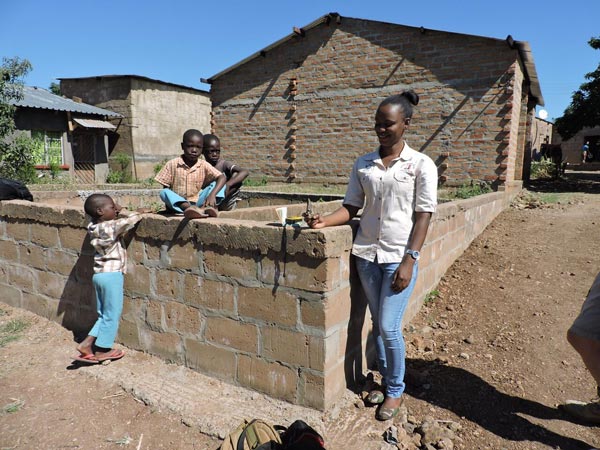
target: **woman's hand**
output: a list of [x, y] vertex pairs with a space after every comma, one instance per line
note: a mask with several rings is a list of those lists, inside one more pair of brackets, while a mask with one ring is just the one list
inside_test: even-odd
[[406, 257], [406, 255], [396, 270], [394, 274], [394, 278], [391, 287], [394, 292], [400, 292], [407, 288], [410, 283], [413, 273], [413, 269], [415, 262], [410, 256]]
[[320, 215], [316, 214], [311, 216], [304, 215], [304, 219], [308, 226], [313, 229], [318, 229], [323, 228], [327, 225], [323, 222]]

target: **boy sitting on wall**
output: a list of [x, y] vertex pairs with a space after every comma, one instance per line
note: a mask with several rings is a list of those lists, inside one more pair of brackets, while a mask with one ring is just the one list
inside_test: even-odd
[[160, 193], [160, 198], [166, 204], [167, 211], [182, 214], [188, 219], [194, 219], [217, 216], [216, 206], [225, 198], [225, 190], [226, 176], [207, 162], [199, 158], [203, 148], [203, 136], [201, 132], [195, 129], [189, 129], [184, 133], [181, 145], [183, 153], [180, 157], [169, 160], [154, 179], [165, 187]]
[[225, 175], [227, 180], [225, 186], [225, 196], [218, 206], [219, 211], [229, 211], [235, 209], [236, 203], [239, 199], [239, 191], [244, 181], [249, 174], [249, 171], [236, 165], [231, 162], [221, 158], [220, 140], [216, 135], [210, 134], [205, 134], [204, 137], [203, 155], [206, 161]]

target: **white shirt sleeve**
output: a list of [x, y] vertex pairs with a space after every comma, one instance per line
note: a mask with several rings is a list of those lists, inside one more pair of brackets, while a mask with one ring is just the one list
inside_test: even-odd
[[365, 194], [358, 175], [358, 169], [359, 159], [354, 164], [350, 175], [347, 190], [343, 202], [345, 204], [356, 207], [361, 208], [364, 206]]
[[414, 211], [419, 212], [434, 212], [437, 204], [437, 195], [438, 173], [437, 168], [431, 158], [426, 155], [422, 155], [424, 156], [418, 170], [416, 182], [416, 187], [415, 206]]

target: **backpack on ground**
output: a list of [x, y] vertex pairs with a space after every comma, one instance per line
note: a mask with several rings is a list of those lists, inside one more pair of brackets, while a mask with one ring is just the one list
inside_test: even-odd
[[19, 181], [0, 177], [0, 200], [12, 200], [19, 199], [24, 200], [33, 201], [33, 197], [26, 185]]
[[284, 450], [323, 450], [325, 449], [323, 437], [315, 430], [305, 422], [301, 420], [296, 420], [282, 433], [282, 442]]
[[259, 419], [254, 419], [250, 421], [245, 420], [233, 431], [226, 437], [219, 450], [278, 450], [282, 449], [281, 442], [281, 436], [278, 429], [284, 430], [285, 427], [273, 426]]

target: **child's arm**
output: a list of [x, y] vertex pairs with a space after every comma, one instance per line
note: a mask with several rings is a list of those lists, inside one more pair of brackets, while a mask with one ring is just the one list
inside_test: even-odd
[[230, 179], [226, 183], [226, 194], [230, 193], [229, 192], [230, 188], [239, 188], [242, 184], [244, 180], [248, 177], [249, 171], [234, 164], [230, 169], [232, 174]]
[[121, 210], [120, 215], [125, 216], [115, 220], [114, 229], [115, 237], [118, 237], [125, 233], [134, 227], [134, 225], [141, 221], [145, 214], [141, 214], [137, 212], [132, 212], [125, 210]]
[[216, 184], [214, 188], [208, 196], [203, 206], [213, 207], [217, 207], [216, 200], [216, 194], [222, 189], [226, 182], [226, 175], [221, 173], [216, 179]]

